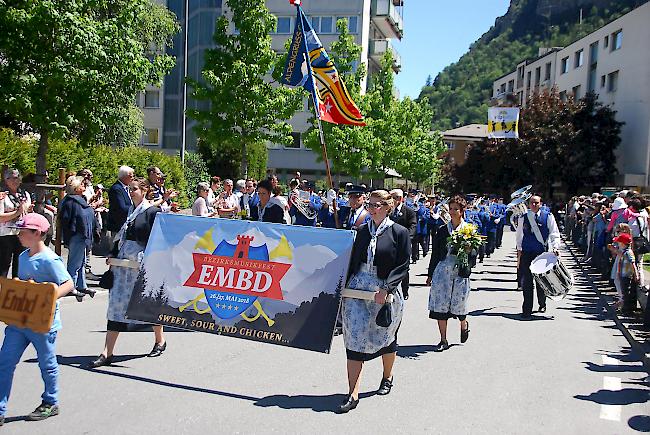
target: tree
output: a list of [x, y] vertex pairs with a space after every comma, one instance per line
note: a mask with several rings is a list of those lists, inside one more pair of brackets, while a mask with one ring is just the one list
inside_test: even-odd
[[[355, 177], [360, 177], [365, 161], [364, 156], [367, 145], [373, 141], [372, 133], [365, 127], [322, 123], [328, 157], [332, 163], [332, 171], [339, 174], [343, 173]], [[333, 42], [328, 53], [336, 66], [341, 80], [345, 83], [352, 100], [359, 104], [361, 100], [361, 82], [366, 74], [365, 64], [359, 64], [362, 47], [356, 44], [353, 36], [349, 34], [347, 19], [339, 19], [336, 24], [339, 35], [337, 41]], [[314, 117], [312, 127], [306, 136], [305, 141], [306, 146], [314, 151], [322, 162], [322, 148], [316, 120]], [[364, 113], [363, 107], [359, 108]]]
[[[201, 81], [189, 80], [192, 90], [192, 97], [196, 100], [209, 103], [209, 110], [189, 109], [187, 114], [199, 122], [195, 129], [200, 145], [201, 152], [216, 157], [223, 152], [234, 156], [234, 161], [239, 163], [241, 175], [246, 176], [248, 172], [249, 148], [257, 144], [271, 142], [289, 143], [291, 128], [287, 121], [300, 107], [300, 93], [271, 82], [268, 76], [276, 64], [278, 55], [273, 51], [269, 34], [275, 30], [277, 20], [266, 8], [263, 0], [227, 0], [231, 20], [222, 15], [217, 21], [213, 39], [217, 47], [206, 51]], [[229, 168], [221, 174], [233, 175], [234, 168]]]
[[66, 138], [75, 136], [88, 142], [102, 136], [120, 138], [123, 133], [131, 139], [133, 133], [125, 134], [132, 126], [118, 134], [120, 123], [131, 117], [136, 94], [150, 84], [157, 84], [173, 65], [173, 58], [161, 53], [157, 48], [171, 43], [171, 36], [179, 30], [172, 14], [164, 7], [149, 0], [82, 0], [57, 2], [36, 0], [28, 2], [0, 2], [0, 97], [6, 117], [26, 125], [40, 137], [36, 160], [37, 181], [43, 181], [46, 165], [46, 156], [51, 138]]

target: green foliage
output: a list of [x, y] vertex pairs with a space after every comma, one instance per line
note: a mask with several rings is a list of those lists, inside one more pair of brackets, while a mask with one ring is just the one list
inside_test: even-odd
[[512, 1], [507, 16], [498, 18], [496, 24], [477, 41], [470, 48], [457, 62], [446, 67], [430, 85], [427, 80], [418, 99], [428, 102], [436, 113], [433, 123], [435, 129], [445, 130], [460, 125], [486, 122], [487, 103], [492, 96], [492, 86], [494, 81], [501, 76], [514, 70], [517, 64], [526, 59], [537, 56], [539, 47], [549, 47], [566, 46], [572, 42], [594, 31], [610, 21], [629, 11], [631, 7], [643, 2], [638, 0], [612, 0], [608, 9], [593, 8], [587, 13], [588, 2], [582, 2], [580, 7], [584, 8], [585, 15], [581, 24], [577, 22], [578, 8], [566, 7], [562, 12], [547, 16], [538, 15], [538, 2], [531, 0]]
[[263, 180], [266, 176], [266, 172], [268, 156], [268, 151], [266, 145], [263, 143], [257, 143], [255, 144], [251, 144], [248, 149], [248, 158], [249, 162], [248, 167], [248, 177], [257, 180]]
[[[84, 147], [76, 140], [52, 139], [46, 156], [48, 164], [46, 168], [49, 172], [49, 182], [58, 184], [58, 167], [75, 172], [83, 168], [88, 168], [92, 170], [94, 175], [93, 182], [102, 184], [107, 188], [117, 180], [117, 172], [120, 165], [127, 165], [134, 168], [137, 176], [146, 177], [146, 169], [150, 166], [158, 166], [167, 176], [166, 186], [179, 190], [181, 194], [179, 201], [182, 206], [187, 206], [189, 199], [194, 197], [187, 195], [188, 186], [182, 166], [179, 158], [156, 151], [151, 151], [141, 147], [132, 146], [115, 148], [110, 146], [98, 145], [89, 150]], [[23, 174], [34, 173], [36, 153], [38, 146], [38, 139], [34, 137], [20, 137], [8, 129], [1, 129], [0, 134], [0, 166], [17, 167]]]
[[210, 176], [207, 165], [200, 154], [187, 152], [185, 155], [185, 160], [184, 175], [187, 184], [186, 193], [187, 197], [191, 199], [196, 197], [196, 187], [199, 182], [209, 182]]
[[[173, 58], [155, 49], [171, 42], [171, 38], [179, 29], [172, 14], [163, 6], [148, 0], [83, 0], [55, 2], [43, 0], [25, 2], [0, 2], [0, 51], [2, 58], [0, 65], [0, 101], [7, 116], [27, 125], [42, 137], [36, 161], [37, 177], [46, 167], [45, 159], [50, 138], [66, 138], [77, 137], [83, 144], [114, 137], [117, 143], [131, 141], [135, 130], [132, 123], [123, 121], [133, 119], [131, 111], [136, 93], [143, 90], [147, 84], [159, 83], [175, 62]], [[125, 124], [125, 131], [117, 132]]]
[[[201, 81], [190, 80], [193, 99], [209, 102], [210, 110], [189, 109], [187, 115], [198, 121], [196, 131], [202, 154], [217, 166], [225, 169], [219, 174], [231, 174], [236, 171], [233, 162], [241, 167], [240, 174], [246, 177], [252, 148], [261, 143], [272, 142], [289, 143], [291, 128], [286, 122], [300, 107], [302, 93], [270, 82], [266, 77], [277, 64], [278, 56], [272, 49], [270, 34], [276, 27], [276, 19], [266, 8], [263, 0], [239, 0], [226, 2], [231, 14], [231, 21], [225, 16], [221, 16], [217, 21], [213, 39], [217, 47], [206, 51]], [[220, 157], [221, 152], [227, 155], [226, 159]], [[236, 34], [231, 31], [233, 26], [237, 29]]]

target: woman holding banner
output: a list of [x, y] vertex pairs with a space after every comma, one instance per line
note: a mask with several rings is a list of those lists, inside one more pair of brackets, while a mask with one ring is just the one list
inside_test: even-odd
[[[130, 196], [133, 202], [133, 209], [117, 236], [114, 250], [119, 249], [116, 259], [125, 260], [132, 264], [111, 265], [114, 276], [113, 285], [110, 290], [107, 314], [107, 331], [104, 349], [97, 359], [89, 364], [93, 368], [110, 365], [113, 361], [113, 351], [120, 332], [128, 331], [128, 323], [143, 323], [126, 319], [125, 315], [139, 272], [138, 262], [146, 246], [152, 229], [156, 214], [162, 211], [159, 207], [153, 206], [147, 198], [150, 191], [150, 186], [144, 178], [136, 178], [129, 185]], [[166, 342], [163, 335], [163, 326], [154, 325], [155, 343], [148, 357], [156, 357], [161, 355], [166, 348]]]
[[359, 228], [352, 251], [348, 283], [347, 288], [376, 292], [373, 301], [349, 298], [344, 298], [342, 308], [343, 332], [347, 355], [347, 365], [349, 392], [345, 402], [338, 408], [338, 413], [347, 413], [358, 405], [359, 384], [363, 363], [381, 356], [383, 365], [383, 376], [377, 394], [382, 395], [389, 394], [393, 384], [393, 376], [392, 371], [396, 356], [397, 346], [397, 332], [401, 322], [404, 300], [400, 288], [400, 283], [408, 274], [411, 248], [409, 232], [404, 227], [397, 225], [388, 217], [393, 206], [393, 199], [386, 190], [376, 190], [371, 193], [366, 207], [372, 219]]

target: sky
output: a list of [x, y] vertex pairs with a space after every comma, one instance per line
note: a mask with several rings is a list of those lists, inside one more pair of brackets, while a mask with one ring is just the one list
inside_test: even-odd
[[493, 25], [496, 18], [505, 14], [511, 0], [404, 0], [404, 36], [401, 41], [393, 40], [393, 44], [401, 56], [402, 68], [395, 81], [401, 97], [417, 98], [429, 74], [433, 78], [445, 67], [457, 61], [469, 48], [470, 44], [475, 41]]

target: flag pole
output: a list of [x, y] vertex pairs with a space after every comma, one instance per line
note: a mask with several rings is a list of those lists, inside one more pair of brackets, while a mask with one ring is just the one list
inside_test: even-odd
[[[303, 55], [304, 60], [306, 63], [312, 84], [313, 92], [311, 92], [311, 97], [313, 104], [319, 132], [319, 137], [322, 149], [323, 159], [325, 163], [327, 179], [330, 189], [334, 190], [329, 161], [319, 111], [320, 110], [318, 102], [315, 97], [315, 93], [318, 92], [313, 73], [310, 60], [308, 57], [309, 53], [306, 37], [303, 39], [305, 47], [305, 52]], [[335, 195], [331, 205], [334, 217], [336, 228], [340, 228], [336, 203], [337, 196], [335, 191]], [[300, 1], [293, 0], [298, 12], [300, 12]], [[305, 34], [302, 19], [300, 19], [300, 28], [303, 35]], [[302, 13], [298, 15], [302, 17]]]

